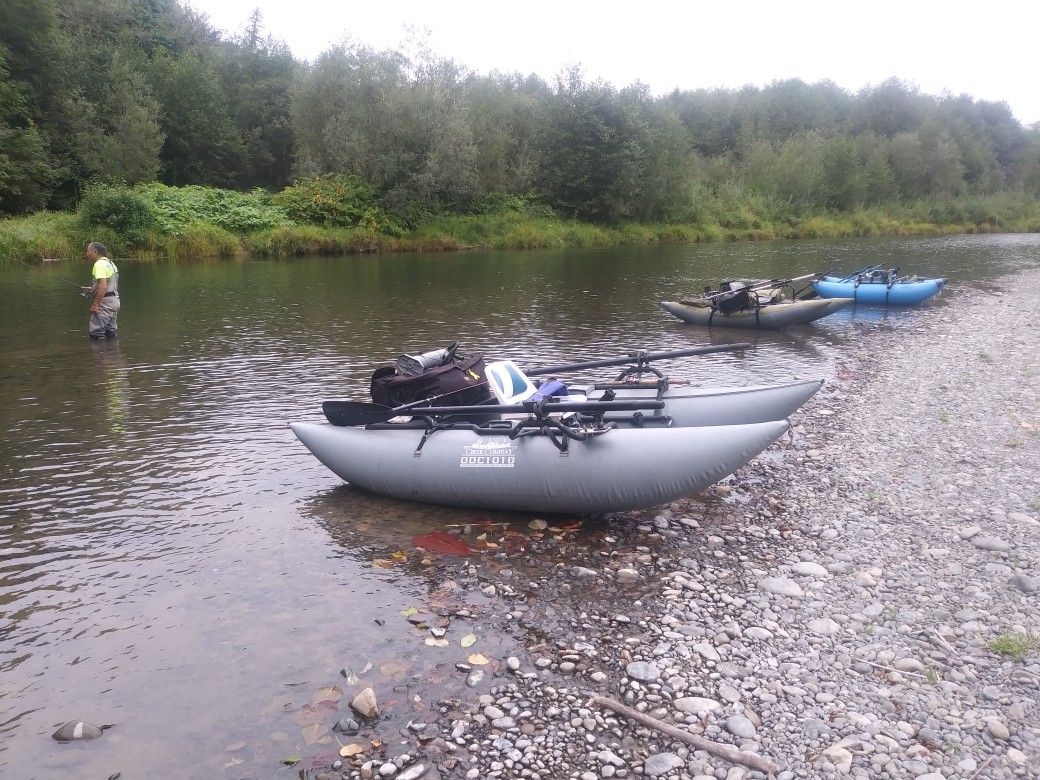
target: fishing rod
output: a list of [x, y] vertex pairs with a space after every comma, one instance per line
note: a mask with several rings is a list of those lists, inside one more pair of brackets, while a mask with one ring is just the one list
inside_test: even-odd
[[57, 280], [76, 287], [82, 297], [86, 298], [87, 294], [83, 288], [84, 286], [65, 277], [54, 273], [44, 268], [21, 260], [16, 258], [9, 258], [26, 267], [37, 271]]

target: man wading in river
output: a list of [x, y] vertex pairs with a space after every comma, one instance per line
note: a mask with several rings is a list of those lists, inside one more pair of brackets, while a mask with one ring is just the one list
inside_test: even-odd
[[89, 324], [89, 334], [92, 339], [113, 338], [117, 336], [117, 318], [120, 306], [120, 299], [118, 293], [118, 270], [114, 263], [106, 257], [107, 250], [105, 246], [97, 242], [89, 242], [86, 251], [86, 256], [93, 263], [92, 276], [94, 281], [91, 286], [82, 288], [84, 292], [92, 294]]

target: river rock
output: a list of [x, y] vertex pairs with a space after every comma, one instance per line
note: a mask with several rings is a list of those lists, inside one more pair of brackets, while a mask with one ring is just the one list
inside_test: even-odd
[[839, 744], [830, 747], [823, 751], [822, 756], [828, 760], [838, 768], [846, 771], [850, 770], [853, 759], [853, 754], [844, 747]]
[[722, 706], [720, 702], [707, 698], [697, 697], [682, 697], [674, 701], [674, 707], [679, 711], [683, 713], [704, 716], [721, 709]]
[[660, 676], [660, 670], [654, 663], [641, 661], [630, 662], [626, 667], [626, 674], [631, 678], [643, 682], [649, 682], [656, 681]]
[[808, 623], [808, 627], [811, 632], [820, 636], [832, 636], [840, 632], [841, 627], [835, 620], [828, 618], [822, 618], [813, 620]]
[[747, 739], [752, 739], [756, 737], [756, 730], [754, 724], [746, 717], [742, 715], [734, 715], [727, 718], [725, 724], [726, 730], [735, 736]]
[[744, 631], [744, 636], [751, 639], [764, 641], [773, 638], [772, 632], [760, 626], [752, 626]]
[[69, 721], [64, 724], [55, 731], [52, 735], [53, 739], [64, 742], [79, 740], [89, 740], [96, 739], [102, 736], [103, 732], [102, 728], [86, 722], [80, 721]]
[[1040, 521], [1027, 514], [1018, 512], [1012, 512], [1008, 514], [1008, 519], [1014, 523], [1030, 525], [1040, 525]]
[[782, 577], [767, 577], [759, 581], [758, 586], [765, 591], [777, 595], [782, 595], [792, 597], [800, 597], [804, 594], [802, 589], [793, 579]]
[[1012, 549], [1011, 545], [999, 537], [987, 535], [980, 535], [972, 538], [971, 542], [975, 547], [983, 550], [999, 552], [1007, 552]]
[[818, 577], [822, 577], [828, 574], [827, 569], [816, 563], [805, 561], [801, 561], [794, 564], [791, 568], [792, 572], [801, 576]]
[[996, 718], [990, 718], [986, 723], [987, 731], [996, 739], [1001, 740], [1005, 740], [1009, 739], [1010, 735], [1008, 728], [1003, 722]]
[[364, 688], [352, 701], [350, 705], [353, 710], [363, 717], [370, 719], [378, 718], [379, 714], [376, 697], [373, 688]]
[[685, 765], [684, 762], [679, 756], [674, 753], [667, 752], [665, 753], [659, 753], [648, 757], [644, 763], [644, 774], [651, 777], [655, 777], [666, 774]]
[[417, 764], [403, 771], [397, 775], [397, 780], [417, 780], [425, 775], [427, 768], [425, 764]]
[[1028, 594], [1035, 593], [1040, 587], [1040, 582], [1037, 578], [1024, 574], [1020, 573], [1013, 576], [1011, 582], [1020, 591]]
[[359, 733], [360, 729], [360, 725], [354, 720], [349, 718], [345, 718], [340, 720], [335, 724], [334, 729], [348, 736], [353, 736]]

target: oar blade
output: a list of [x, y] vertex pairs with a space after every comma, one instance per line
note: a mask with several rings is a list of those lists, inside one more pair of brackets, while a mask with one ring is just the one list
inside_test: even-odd
[[396, 414], [391, 408], [379, 404], [351, 401], [326, 401], [321, 404], [323, 412], [330, 423], [335, 426], [354, 426], [365, 425], [387, 421]]

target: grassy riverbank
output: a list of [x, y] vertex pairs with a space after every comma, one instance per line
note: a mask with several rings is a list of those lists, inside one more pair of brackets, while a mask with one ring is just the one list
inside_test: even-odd
[[365, 193], [326, 183], [296, 186], [274, 196], [261, 191], [241, 193], [211, 188], [150, 185], [130, 189], [107, 187], [90, 191], [77, 212], [45, 212], [0, 220], [0, 261], [77, 257], [88, 240], [103, 241], [114, 256], [148, 260], [208, 257], [335, 255], [380, 252], [446, 251], [479, 248], [510, 249], [578, 248], [727, 241], [1012, 232], [1040, 232], [1040, 201], [1017, 194], [935, 199], [854, 211], [809, 215], [782, 214], [752, 196], [741, 202], [706, 201], [694, 222], [679, 223], [599, 225], [560, 218], [544, 208], [513, 199], [504, 200], [477, 213], [426, 215], [405, 222], [379, 210]]

